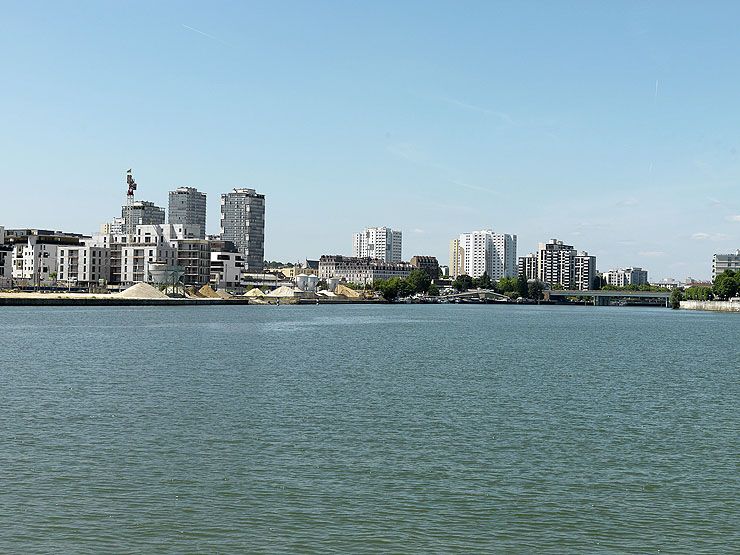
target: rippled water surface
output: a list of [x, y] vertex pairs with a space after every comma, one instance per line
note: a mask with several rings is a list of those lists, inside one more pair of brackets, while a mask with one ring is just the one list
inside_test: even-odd
[[0, 553], [203, 552], [315, 552], [728, 553], [740, 546], [740, 315], [628, 308], [441, 305], [349, 306], [254, 306], [155, 308], [0, 308]]

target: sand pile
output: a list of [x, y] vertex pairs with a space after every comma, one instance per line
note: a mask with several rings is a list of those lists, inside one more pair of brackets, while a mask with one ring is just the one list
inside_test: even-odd
[[115, 295], [119, 297], [138, 299], [168, 299], [169, 297], [165, 294], [152, 286], [146, 283], [140, 282]]
[[185, 293], [186, 297], [191, 298], [202, 298], [202, 297], [198, 292], [195, 287], [191, 286], [189, 286], [185, 288]]
[[220, 290], [216, 291], [217, 296], [225, 300], [232, 299], [233, 297], [231, 294], [224, 290]]
[[221, 298], [219, 295], [210, 285], [206, 284], [199, 289], [198, 292], [199, 295], [206, 298]]
[[360, 298], [361, 293], [339, 283], [334, 290], [334, 294], [344, 296], [350, 298]]
[[295, 297], [296, 290], [290, 287], [286, 286], [281, 286], [276, 289], [272, 291], [267, 294], [268, 297]]
[[263, 297], [266, 295], [260, 289], [255, 287], [246, 293], [245, 296], [250, 297]]

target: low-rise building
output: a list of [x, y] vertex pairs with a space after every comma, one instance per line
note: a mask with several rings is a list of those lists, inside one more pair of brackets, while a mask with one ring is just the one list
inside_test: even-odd
[[414, 268], [424, 270], [432, 280], [439, 278], [440, 272], [440, 267], [438, 261], [435, 256], [418, 255], [411, 257], [410, 263]]
[[319, 278], [323, 280], [334, 278], [353, 283], [365, 283], [369, 284], [378, 279], [389, 279], [393, 277], [407, 277], [413, 269], [412, 265], [406, 262], [390, 263], [380, 259], [350, 257], [339, 255], [323, 255], [319, 260]]
[[734, 254], [714, 254], [713, 261], [712, 276], [713, 280], [722, 273], [727, 270], [740, 271], [740, 249], [737, 249]]
[[60, 246], [78, 246], [85, 237], [80, 234], [74, 234], [57, 231], [34, 229], [14, 229], [5, 231], [5, 243], [12, 245], [12, 279], [23, 285], [41, 285], [49, 282], [56, 278], [58, 250]]
[[245, 272], [245, 265], [244, 256], [239, 252], [215, 251], [211, 251], [210, 255], [211, 259], [210, 264], [210, 283], [220, 289], [241, 287]]

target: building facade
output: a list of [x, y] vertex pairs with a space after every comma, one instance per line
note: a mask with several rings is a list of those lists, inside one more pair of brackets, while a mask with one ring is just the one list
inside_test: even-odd
[[712, 276], [713, 280], [719, 275], [727, 270], [740, 271], [740, 248], [733, 254], [714, 254], [713, 259]]
[[12, 252], [13, 250], [12, 245], [5, 243], [5, 234], [4, 227], [0, 225], [0, 286], [9, 286], [12, 281]]
[[82, 245], [72, 246], [62, 246], [58, 248], [57, 265], [57, 279], [68, 284], [88, 285], [107, 284], [110, 280], [110, 249], [106, 247], [94, 246], [91, 240]]
[[432, 280], [438, 279], [440, 275], [440, 267], [437, 258], [433, 256], [418, 255], [411, 257], [410, 263], [413, 268], [424, 270]]
[[220, 231], [221, 239], [232, 242], [243, 256], [246, 271], [251, 273], [262, 272], [264, 264], [265, 195], [256, 193], [255, 189], [241, 188], [235, 188], [232, 192], [221, 194], [221, 218]]
[[576, 254], [573, 260], [573, 275], [572, 288], [580, 290], [589, 290], [594, 287], [597, 274], [596, 263], [596, 257], [588, 254], [584, 251]]
[[464, 252], [460, 245], [460, 239], [456, 238], [450, 242], [449, 261], [449, 278], [455, 279], [460, 275], [464, 274]]
[[352, 257], [337, 255], [324, 255], [319, 258], [319, 278], [325, 280], [332, 278], [337, 278], [344, 281], [354, 283], [369, 284], [378, 279], [389, 279], [393, 277], [407, 277], [414, 268], [411, 264], [403, 262], [395, 263], [389, 263], [379, 259]]
[[134, 201], [130, 206], [126, 205], [122, 206], [122, 218], [124, 221], [124, 233], [129, 234], [135, 234], [137, 225], [156, 225], [165, 223], [165, 210], [149, 201]]
[[518, 258], [518, 275], [524, 277], [528, 280], [538, 280], [538, 258], [537, 254], [532, 253]]
[[[111, 245], [111, 280], [124, 285], [139, 282], [153, 282], [161, 275], [181, 275], [183, 285], [204, 285], [210, 281], [210, 243], [206, 240], [197, 238], [199, 226], [190, 227], [180, 224], [138, 225], [130, 243], [126, 237], [110, 236], [102, 243]], [[120, 277], [115, 275], [113, 268], [120, 272]], [[113, 257], [120, 252], [120, 261]]]
[[517, 236], [508, 234], [495, 233], [491, 230], [483, 230], [461, 234], [457, 240], [451, 242], [450, 259], [452, 278], [464, 274], [474, 278], [482, 277], [485, 272], [492, 280], [497, 281], [503, 278], [516, 276], [517, 272], [516, 264]]
[[401, 262], [402, 258], [402, 232], [385, 227], [375, 227], [373, 228], [367, 228], [361, 232], [353, 235], [353, 257], [358, 258], [366, 258], [379, 259], [389, 263], [394, 263]]
[[205, 239], [206, 227], [206, 194], [192, 187], [181, 187], [169, 192], [168, 213], [168, 223], [173, 224], [183, 224], [194, 230], [196, 225], [199, 229], [197, 235], [197, 239]]
[[239, 252], [211, 251], [210, 274], [210, 283], [221, 289], [241, 287], [243, 281], [245, 264], [243, 255]]
[[610, 270], [602, 274], [605, 285], [620, 287], [626, 287], [632, 285], [648, 285], [648, 272], [638, 267], [632, 267], [634, 268], [616, 269]]
[[545, 243], [539, 243], [537, 252], [518, 258], [518, 275], [522, 276], [529, 280], [535, 279], [551, 286], [560, 286], [567, 289], [590, 290], [594, 285], [597, 273], [596, 266], [596, 257], [585, 252], [577, 252], [574, 247], [556, 239], [552, 239]]
[[57, 231], [33, 229], [14, 229], [5, 231], [5, 243], [12, 245], [11, 271], [13, 280], [20, 281], [22, 285], [39, 285], [53, 281], [57, 276], [57, 259], [59, 247], [80, 245], [85, 236]]

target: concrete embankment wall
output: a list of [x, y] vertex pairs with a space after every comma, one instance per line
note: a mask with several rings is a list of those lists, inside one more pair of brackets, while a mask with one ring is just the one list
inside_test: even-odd
[[680, 309], [730, 312], [740, 312], [740, 303], [736, 302], [720, 301], [704, 301], [689, 300], [680, 302]]

